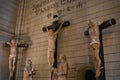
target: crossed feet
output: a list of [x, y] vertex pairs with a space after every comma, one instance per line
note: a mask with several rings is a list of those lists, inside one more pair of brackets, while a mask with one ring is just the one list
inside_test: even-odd
[[100, 69], [96, 70], [96, 78], [99, 78], [101, 74], [101, 70], [105, 67], [103, 66], [101, 66]]

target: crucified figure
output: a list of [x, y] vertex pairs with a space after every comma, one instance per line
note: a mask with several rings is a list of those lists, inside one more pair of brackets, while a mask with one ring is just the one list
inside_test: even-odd
[[57, 37], [58, 34], [61, 29], [64, 22], [65, 21], [62, 21], [58, 29], [56, 30], [55, 30], [52, 28], [48, 29], [46, 26], [46, 28], [48, 35], [48, 62], [50, 67], [52, 68], [54, 63], [54, 59], [55, 47], [56, 47], [55, 44]]
[[96, 78], [98, 78], [99, 77], [101, 73], [100, 68], [101, 64], [101, 60], [99, 54], [100, 47], [99, 34], [99, 26], [94, 24], [94, 23], [90, 21], [88, 25], [89, 26], [88, 31], [89, 31], [90, 43], [90, 53], [92, 60], [94, 66], [96, 71]]
[[13, 75], [15, 67], [16, 58], [17, 52], [16, 50], [17, 44], [15, 41], [16, 40], [11, 40], [11, 42], [7, 42], [7, 43], [10, 47], [10, 51], [9, 60], [9, 67], [10, 73], [10, 77], [13, 77]]

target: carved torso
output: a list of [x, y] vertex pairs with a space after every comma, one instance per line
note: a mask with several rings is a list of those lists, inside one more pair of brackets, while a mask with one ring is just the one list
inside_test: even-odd
[[90, 28], [89, 29], [89, 33], [91, 41], [90, 44], [91, 45], [95, 43], [100, 43], [99, 38], [99, 27], [96, 25]]
[[10, 57], [16, 57], [16, 46], [14, 45], [10, 47]]
[[53, 33], [54, 34], [49, 34], [48, 37], [48, 46], [50, 47], [48, 47], [50, 51], [55, 49], [55, 41], [56, 43], [57, 34]]

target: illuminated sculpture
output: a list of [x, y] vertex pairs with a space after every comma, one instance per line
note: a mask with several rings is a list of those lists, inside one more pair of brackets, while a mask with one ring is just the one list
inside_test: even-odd
[[99, 33], [99, 26], [94, 24], [94, 23], [90, 21], [88, 25], [89, 26], [88, 31], [89, 31], [90, 43], [90, 54], [92, 58], [92, 61], [94, 65], [96, 72], [96, 77], [99, 77], [101, 72], [100, 69], [101, 64], [101, 60], [99, 54], [100, 46]]
[[57, 46], [56, 47], [56, 42], [57, 36], [62, 27], [68, 26], [71, 24], [67, 21], [63, 21], [59, 20], [57, 15], [55, 15], [53, 16], [54, 20], [54, 23], [53, 21], [52, 25], [45, 27], [43, 27], [43, 31], [48, 33], [48, 61], [49, 65], [51, 68], [51, 70], [54, 64], [54, 60], [55, 62], [54, 58], [55, 50]]
[[35, 70], [33, 69], [32, 62], [31, 60], [26, 60], [26, 62], [24, 70], [23, 80], [33, 80], [33, 75], [35, 74]]
[[15, 69], [15, 65], [17, 53], [16, 46], [17, 48], [17, 42], [16, 44], [15, 40], [11, 40], [11, 42], [7, 42], [7, 43], [10, 47], [10, 51], [9, 60], [9, 65], [10, 77], [13, 77], [13, 74]]
[[[96, 78], [98, 78], [102, 80], [105, 80], [105, 73], [104, 58], [103, 44], [102, 35], [102, 30], [107, 28], [115, 24], [116, 24], [116, 20], [112, 18], [113, 19], [107, 20], [106, 20], [97, 25], [90, 21], [88, 25], [89, 26], [88, 30], [84, 32], [85, 35], [90, 37], [90, 52], [92, 59], [92, 61], [95, 67], [96, 73]], [[102, 76], [100, 76], [101, 74], [102, 73]], [[102, 70], [103, 72], [100, 71]]]
[[61, 54], [59, 58], [60, 61], [57, 69], [54, 69], [54, 73], [57, 77], [57, 80], [67, 80], [68, 68], [68, 63], [66, 57], [66, 55], [62, 54]]

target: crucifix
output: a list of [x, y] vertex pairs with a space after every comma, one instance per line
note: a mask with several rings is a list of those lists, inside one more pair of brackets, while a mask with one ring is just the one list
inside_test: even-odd
[[9, 60], [9, 74], [10, 72], [9, 76], [9, 80], [15, 80], [16, 70], [17, 66], [16, 68], [17, 64], [16, 65], [17, 62], [18, 57], [17, 59], [18, 56], [17, 53], [17, 48], [20, 47], [25, 47], [27, 49], [28, 48], [28, 44], [25, 44], [21, 43], [23, 44], [16, 43], [18, 42], [14, 40], [16, 39], [13, 39], [9, 42], [7, 42], [3, 45], [6, 47], [10, 47], [10, 51]]
[[50, 67], [51, 75], [51, 80], [53, 80], [53, 69], [56, 68], [57, 68], [57, 37], [59, 33], [59, 32], [63, 26], [64, 27], [68, 26], [71, 24], [67, 21], [63, 21], [58, 18], [58, 15], [54, 15], [53, 18], [54, 21], [53, 21], [52, 25], [45, 27], [42, 28], [43, 31], [48, 33], [48, 62]]
[[111, 20], [107, 20], [98, 25], [97, 25], [90, 21], [88, 25], [89, 26], [88, 30], [83, 33], [87, 36], [89, 36], [90, 40], [90, 53], [92, 60], [95, 70], [96, 74], [96, 79], [101, 80], [105, 80], [105, 72], [104, 57], [103, 43], [102, 34], [102, 30], [107, 28], [115, 24], [116, 24], [116, 20], [114, 19], [109, 19]]

